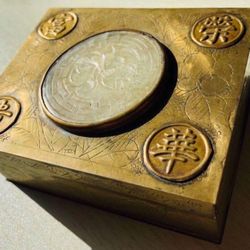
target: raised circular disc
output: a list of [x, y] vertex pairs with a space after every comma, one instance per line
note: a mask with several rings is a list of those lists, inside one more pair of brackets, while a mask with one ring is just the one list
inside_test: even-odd
[[38, 29], [38, 34], [42, 37], [47, 40], [53, 40], [62, 38], [74, 29], [77, 23], [78, 18], [76, 14], [72, 12], [63, 12], [51, 17], [40, 24], [40, 25]]
[[93, 36], [75, 45], [57, 59], [52, 65], [45, 76], [41, 88], [41, 98], [44, 110], [49, 117], [60, 125], [84, 129], [103, 127], [110, 124], [113, 125], [120, 119], [125, 117], [138, 108], [151, 96], [158, 86], [163, 74], [165, 62], [163, 50], [161, 46], [155, 39], [148, 35], [132, 31], [110, 31]]
[[209, 140], [205, 134], [197, 128], [189, 124], [183, 123], [177, 123], [173, 124], [168, 124], [152, 132], [146, 140], [143, 149], [143, 162], [148, 171], [155, 176], [170, 181], [177, 182], [181, 182], [190, 180], [202, 172], [206, 167], [209, 159], [212, 153], [212, 148]]
[[240, 40], [244, 33], [244, 26], [241, 20], [236, 16], [231, 14], [225, 13], [216, 13], [212, 15], [206, 16], [198, 20], [194, 25], [191, 32], [191, 37], [194, 42], [199, 45], [203, 47], [219, 49], [224, 48], [231, 46], [235, 44]]
[[1, 96], [0, 99], [0, 134], [4, 132], [10, 128], [16, 121], [20, 113], [21, 109], [21, 105], [19, 101], [15, 98], [10, 96]]

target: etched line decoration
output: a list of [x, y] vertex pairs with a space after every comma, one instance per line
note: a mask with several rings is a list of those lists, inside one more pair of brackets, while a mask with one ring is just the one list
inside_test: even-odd
[[199, 45], [203, 47], [214, 48], [225, 48], [235, 44], [240, 40], [244, 33], [244, 26], [242, 22], [239, 18], [234, 15], [229, 14], [225, 13], [216, 13], [216, 14], [204, 17], [197, 21], [194, 25], [191, 32], [191, 36], [193, 41]]
[[12, 97], [8, 96], [1, 96], [0, 99], [0, 134], [4, 132], [8, 129], [15, 123], [17, 119], [19, 114], [20, 114], [21, 106], [18, 100]]
[[196, 176], [204, 170], [211, 155], [212, 149], [208, 138], [198, 129], [188, 124], [178, 123], [167, 125], [153, 132], [147, 139], [144, 145], [143, 152], [143, 160], [146, 167], [150, 173], [157, 177], [171, 181], [177, 182], [181, 182], [189, 180]]
[[41, 23], [38, 29], [38, 32], [40, 36], [48, 40], [53, 40], [61, 38], [66, 35], [73, 30], [77, 23], [78, 18], [76, 14], [72, 12], [66, 12], [55, 15], [42, 23]]
[[41, 96], [42, 104], [46, 114], [54, 121], [64, 126], [80, 128], [96, 128], [114, 124], [118, 120], [131, 115], [129, 114], [145, 103], [158, 86], [164, 72], [165, 58], [163, 50], [161, 46], [153, 37], [139, 32], [131, 31], [110, 31], [93, 36], [75, 45], [59, 57], [52, 65], [46, 74], [42, 83], [40, 92]]

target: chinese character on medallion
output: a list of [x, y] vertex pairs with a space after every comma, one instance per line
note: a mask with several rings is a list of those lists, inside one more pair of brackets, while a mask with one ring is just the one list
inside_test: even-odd
[[3, 96], [5, 97], [0, 97], [0, 134], [4, 132], [9, 128], [15, 123], [17, 119], [21, 109], [21, 105], [20, 104], [15, 98], [8, 96]]
[[39, 35], [44, 38], [48, 40], [53, 40], [58, 39], [66, 35], [71, 31], [73, 30], [77, 23], [78, 18], [76, 14], [72, 12], [65, 12], [56, 15], [43, 22], [39, 27], [38, 30]]
[[203, 171], [206, 166], [212, 152], [210, 143], [206, 136], [198, 129], [188, 124], [176, 123], [178, 124], [167, 125], [153, 132], [147, 139], [144, 145], [143, 155], [145, 167], [155, 176], [171, 181], [181, 182], [191, 179]]
[[197, 21], [194, 25], [191, 32], [191, 36], [194, 42], [203, 47], [214, 48], [224, 48], [233, 45], [239, 41], [242, 36], [244, 32], [244, 26], [240, 19], [233, 15], [229, 14], [213, 14], [215, 15], [205, 17]]

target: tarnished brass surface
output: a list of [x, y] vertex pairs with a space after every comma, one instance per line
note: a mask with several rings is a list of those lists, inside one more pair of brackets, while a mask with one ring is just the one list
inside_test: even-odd
[[[40, 25], [60, 13], [71, 12], [77, 14], [78, 22], [69, 34], [55, 40], [44, 39], [40, 34], [39, 28], [34, 30], [13, 61], [0, 78], [2, 96], [10, 96], [15, 98], [21, 103], [21, 111], [17, 121], [0, 135], [0, 171], [10, 180], [53, 193], [82, 201], [129, 216], [215, 241], [219, 241], [221, 237], [239, 153], [246, 98], [248, 97], [247, 85], [244, 78], [249, 51], [250, 34], [248, 28], [250, 21], [250, 10], [246, 9], [77, 9], [70, 10], [60, 9], [51, 9], [46, 15]], [[39, 96], [44, 77], [53, 63], [70, 48], [88, 38], [106, 32], [116, 30], [129, 30], [141, 32], [151, 36], [162, 45], [167, 65], [158, 88], [147, 101], [121, 119], [120, 124], [127, 124], [116, 129], [97, 135], [89, 133], [72, 133], [52, 122], [45, 113]], [[197, 165], [189, 165], [189, 172], [193, 167], [195, 174], [185, 172], [189, 177], [184, 181], [178, 182], [180, 175], [175, 175], [175, 181], [166, 181], [152, 175], [146, 168], [143, 161], [142, 153], [145, 142], [150, 135], [168, 124], [183, 124], [194, 131], [199, 141], [196, 158], [192, 156]], [[203, 47], [194, 42], [191, 36], [193, 25], [206, 17], [220, 15], [220, 13], [227, 13], [238, 18], [245, 25], [245, 30], [240, 39], [229, 47], [221, 49]], [[167, 171], [172, 174], [176, 173], [179, 162], [175, 162]], [[126, 119], [132, 119], [130, 123], [126, 123]], [[198, 162], [198, 157], [204, 161]]]
[[75, 26], [77, 23], [77, 19], [78, 19], [76, 14], [72, 12], [63, 12], [51, 17], [47, 20], [40, 24], [39, 29], [38, 27], [38, 32], [40, 36], [48, 40], [51, 40], [58, 39], [66, 35], [72, 30], [73, 30]]
[[211, 148], [210, 143], [204, 134], [200, 131], [192, 126], [185, 124], [169, 124], [153, 132], [147, 139], [144, 145], [143, 156], [146, 167], [156, 176], [171, 181], [175, 181], [179, 182], [189, 180], [200, 173], [206, 166], [211, 154]]

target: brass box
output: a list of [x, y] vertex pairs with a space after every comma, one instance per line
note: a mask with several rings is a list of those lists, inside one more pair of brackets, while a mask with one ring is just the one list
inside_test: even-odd
[[[250, 35], [249, 29], [250, 17], [250, 10], [246, 9], [59, 9], [51, 9], [32, 33], [15, 58], [0, 78], [1, 89], [0, 112], [0, 171], [11, 181], [88, 203], [118, 213], [217, 242], [221, 239], [241, 143], [247, 94], [246, 69], [249, 51]], [[131, 30], [149, 34], [166, 47], [168, 70], [163, 81], [168, 87], [167, 94], [160, 91], [150, 99], [150, 103], [161, 103], [151, 107], [138, 119], [135, 114], [130, 117], [131, 122], [113, 131], [95, 135], [69, 131], [50, 120], [41, 106], [40, 87], [48, 68], [66, 50], [85, 39], [101, 33], [116, 30]], [[205, 145], [201, 152], [206, 155], [197, 172], [183, 176], [176, 172], [177, 177], [170, 174], [175, 162], [161, 157], [159, 163], [150, 159], [157, 155], [150, 152], [150, 145], [161, 128], [168, 129], [179, 128], [171, 131], [180, 131], [181, 126], [190, 126], [199, 130], [201, 143]], [[69, 11], [76, 16], [77, 20], [70, 19], [69, 26], [64, 26], [64, 21], [53, 19], [55, 15]], [[167, 170], [158, 175], [159, 167], [164, 162], [168, 162]], [[200, 154], [197, 159], [177, 159], [187, 162], [199, 161]], [[57, 29], [52, 32], [43, 26], [50, 25]], [[194, 166], [187, 163], [183, 173]], [[157, 144], [161, 150], [165, 148]]]

